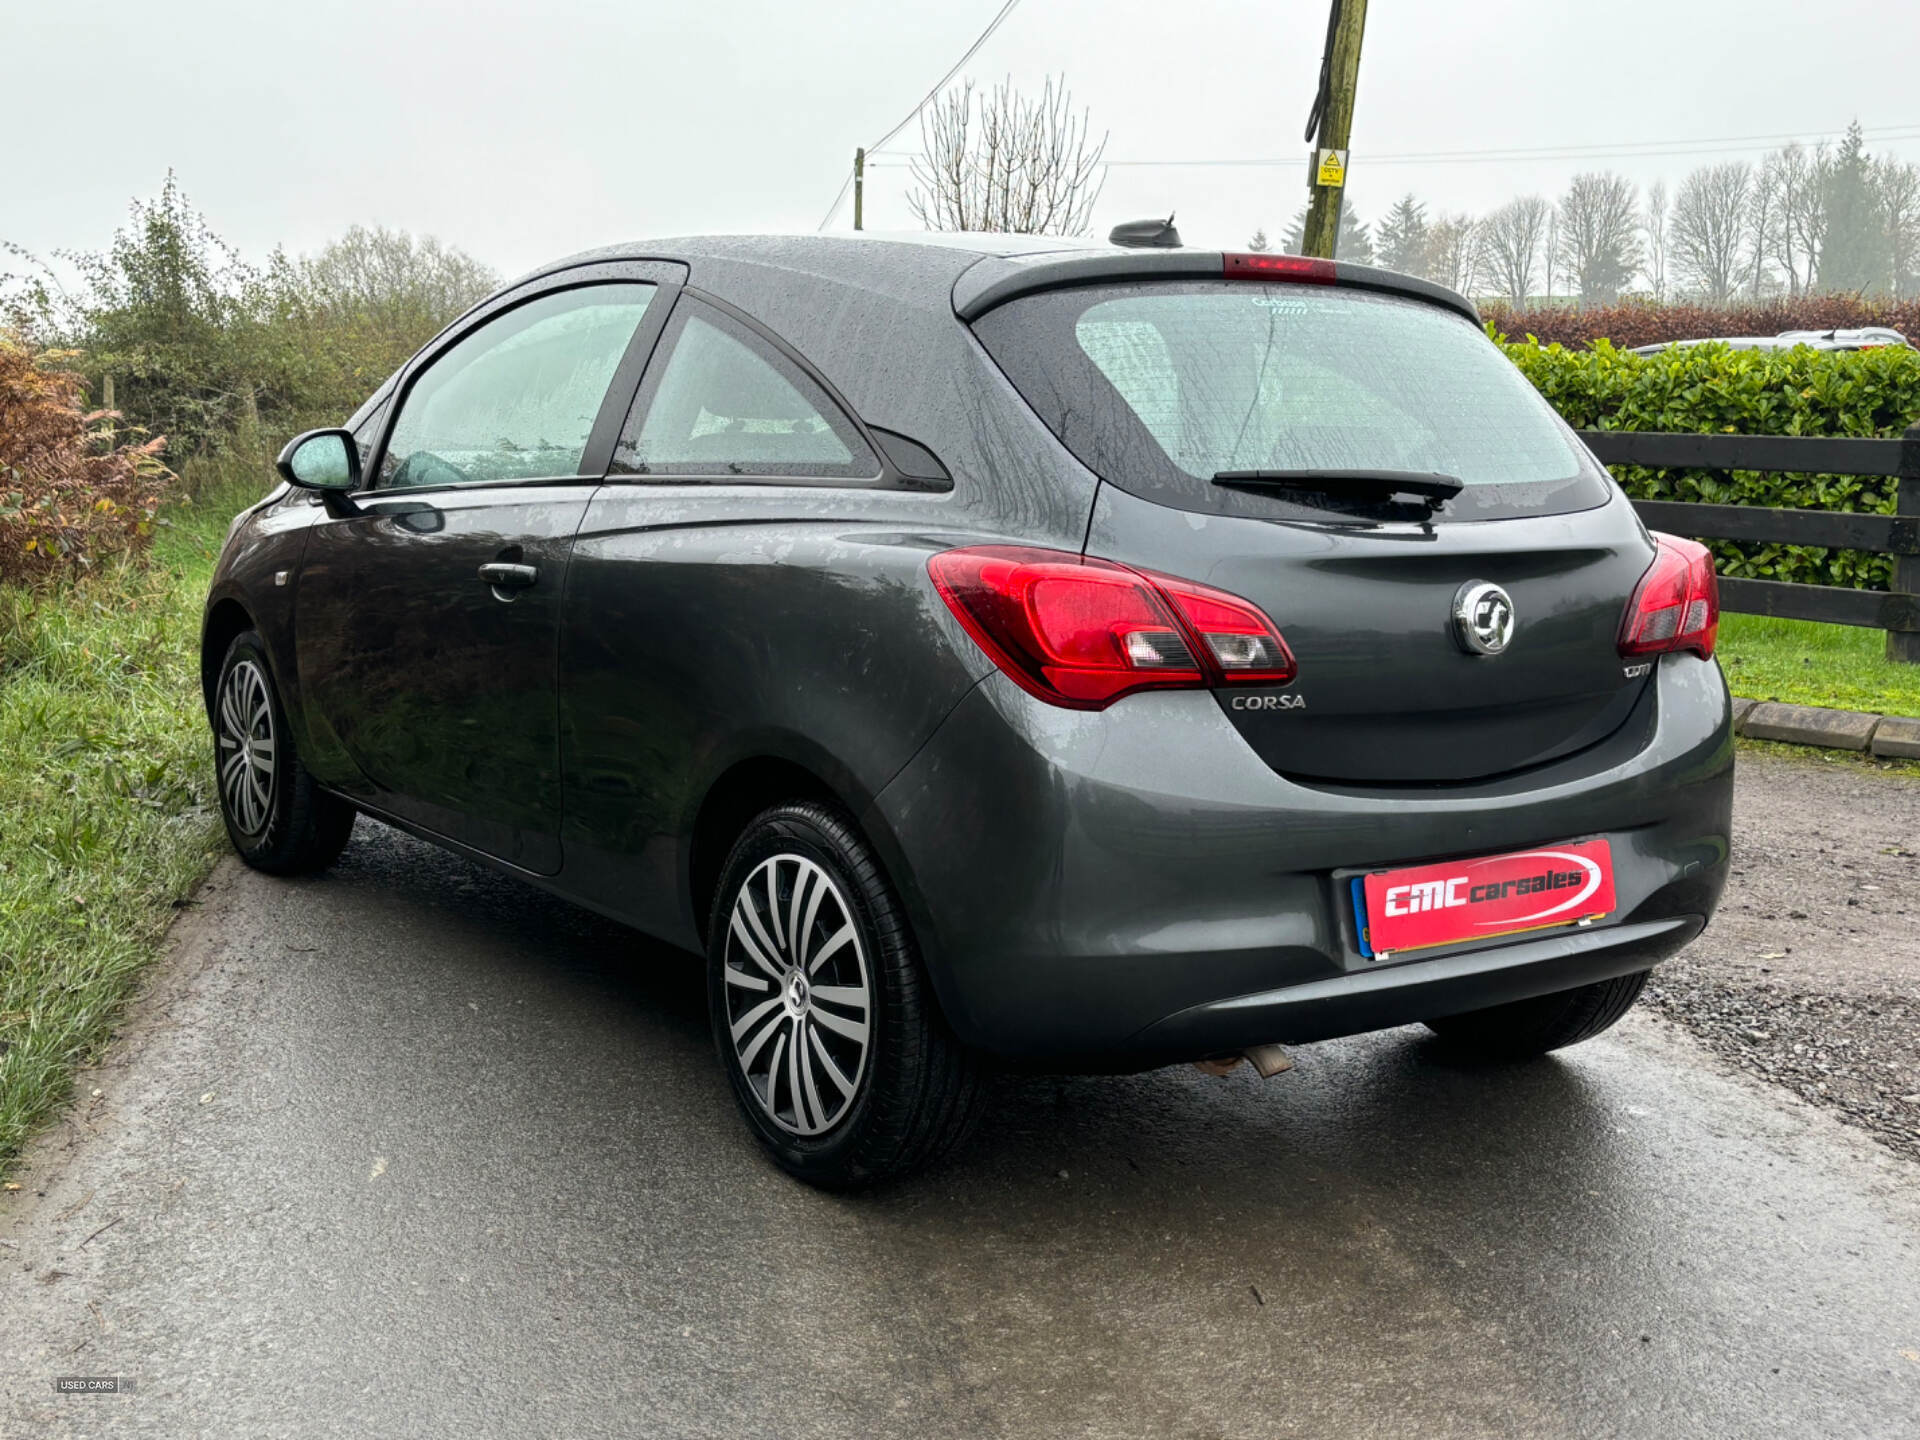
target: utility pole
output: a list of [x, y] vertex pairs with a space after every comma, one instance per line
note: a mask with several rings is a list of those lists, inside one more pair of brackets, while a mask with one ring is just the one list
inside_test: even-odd
[[1316, 99], [1305, 137], [1316, 144], [1310, 174], [1311, 200], [1305, 224], [1302, 248], [1304, 255], [1333, 259], [1338, 237], [1367, 0], [1332, 0], [1328, 37]]
[[857, 147], [854, 158], [853, 181], [853, 230], [858, 231], [863, 228], [863, 203], [865, 147]]

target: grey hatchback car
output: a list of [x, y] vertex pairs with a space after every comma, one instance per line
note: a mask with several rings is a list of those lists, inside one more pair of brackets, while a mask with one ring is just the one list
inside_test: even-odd
[[1634, 1002], [1649, 969], [1702, 931], [1727, 877], [1733, 754], [1712, 561], [1697, 544], [1648, 532], [1607, 473], [1483, 334], [1469, 302], [1423, 281], [1347, 263], [994, 236], [688, 239], [613, 248], [562, 261], [513, 283], [444, 331], [339, 428], [299, 436], [280, 457], [285, 483], [234, 521], [206, 605], [202, 670], [227, 830], [249, 864], [283, 874], [329, 864], [363, 812], [706, 956], [713, 1037], [743, 1117], [773, 1160], [809, 1183], [852, 1187], [924, 1164], [964, 1134], [990, 1063], [1102, 1072], [1275, 1054], [1273, 1047], [1422, 1021], [1464, 1053], [1523, 1058], [1597, 1034]]

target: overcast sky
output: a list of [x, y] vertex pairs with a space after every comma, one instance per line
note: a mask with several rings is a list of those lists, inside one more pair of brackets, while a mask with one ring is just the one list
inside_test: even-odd
[[[541, 4], [335, 0], [323, 6], [205, 0], [0, 0], [0, 38], [14, 138], [0, 158], [0, 236], [37, 252], [104, 245], [131, 197], [153, 195], [170, 166], [218, 232], [254, 258], [277, 244], [308, 251], [356, 221], [435, 233], [510, 274], [560, 254], [618, 239], [696, 232], [815, 229], [847, 170], [854, 145], [875, 140], [911, 109], [993, 16], [1000, 0], [680, 0], [546, 0]], [[1920, 160], [1920, 97], [1911, 80], [1920, 45], [1920, 2], [1883, 0], [1372, 0], [1362, 65], [1349, 197], [1366, 220], [1410, 189], [1438, 208], [1482, 210], [1529, 189], [1553, 195], [1581, 168], [1617, 168], [1641, 183], [1711, 160], [1757, 157], [1776, 133], [1815, 138], [1860, 119], [1875, 150]], [[1269, 167], [1113, 167], [1095, 224], [1175, 210], [1189, 243], [1240, 244], [1257, 225], [1277, 234], [1304, 198], [1304, 128], [1326, 23], [1327, 0], [1024, 0], [965, 73], [1029, 86], [1062, 71], [1117, 161], [1283, 158]], [[1392, 159], [1411, 154], [1571, 146], [1622, 149], [1686, 141], [1694, 153], [1513, 161]], [[911, 228], [905, 168], [877, 167], [869, 183], [868, 228]], [[918, 148], [917, 124], [888, 148]]]

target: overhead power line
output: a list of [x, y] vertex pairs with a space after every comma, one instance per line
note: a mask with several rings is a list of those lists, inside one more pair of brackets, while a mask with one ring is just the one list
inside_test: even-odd
[[867, 147], [870, 151], [880, 149], [917, 117], [920, 113], [979, 51], [1018, 5], [1021, 0], [1006, 0], [1000, 10], [966, 51], [905, 117], [877, 141]]
[[[1352, 153], [1369, 165], [1497, 163], [1570, 159], [1615, 159], [1721, 153], [1772, 147], [1770, 142], [1811, 141], [1841, 138], [1845, 131], [1825, 132], [1777, 132], [1773, 134], [1705, 139], [1635, 142], [1623, 145], [1567, 145], [1531, 148], [1388, 153], [1376, 155], [1356, 150]], [[1303, 163], [1298, 155], [1280, 157], [1104, 160], [1102, 164], [1118, 167], [1298, 167]], [[1897, 141], [1920, 139], [1920, 124], [1863, 129], [1863, 137], [1870, 140]], [[889, 152], [869, 156], [869, 164], [903, 164], [912, 159], [907, 152]]]
[[[865, 148], [870, 152], [877, 151], [906, 128], [980, 50], [1019, 4], [1021, 0], [1005, 0], [1000, 9], [961, 56], [906, 115], [877, 141]], [[850, 172], [816, 230], [824, 230], [843, 201], [852, 182], [852, 176]]]
[[[1816, 132], [1810, 137], [1803, 131], [1631, 142], [1568, 143], [1536, 147], [1418, 152], [1404, 152], [1372, 157], [1372, 164], [1387, 160], [1407, 163], [1451, 160], [1516, 158], [1581, 153], [1627, 154], [1673, 148], [1834, 138], [1846, 134], [1842, 131]], [[1862, 130], [1865, 138], [1908, 138], [1890, 132], [1920, 130], [1920, 122]]]

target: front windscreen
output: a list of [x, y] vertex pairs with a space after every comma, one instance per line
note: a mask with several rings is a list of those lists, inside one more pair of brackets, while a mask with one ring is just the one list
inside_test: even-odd
[[1246, 496], [1211, 484], [1222, 472], [1336, 470], [1440, 473], [1468, 487], [1440, 512], [1442, 521], [1563, 512], [1601, 504], [1608, 485], [1530, 384], [1472, 322], [1435, 304], [1385, 294], [1294, 284], [1221, 281], [1106, 285], [1044, 292], [1014, 300], [976, 321], [975, 332], [1051, 429], [1096, 473], [1130, 491], [1189, 509], [1296, 515], [1313, 508], [1283, 491]]

